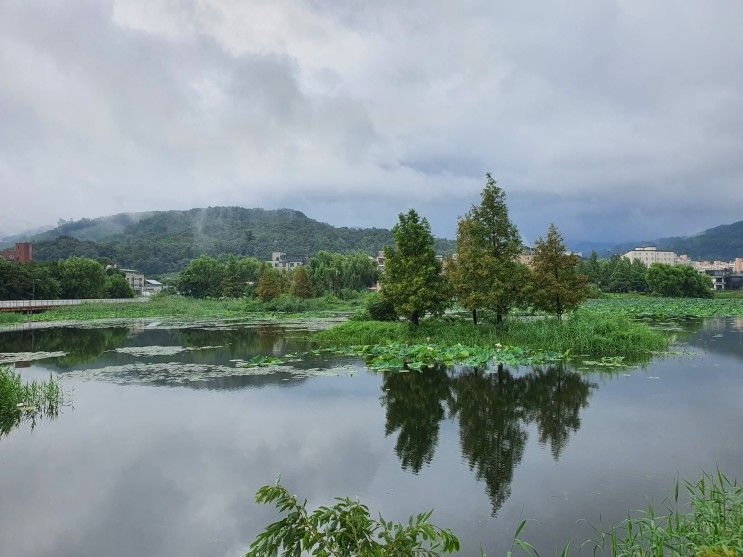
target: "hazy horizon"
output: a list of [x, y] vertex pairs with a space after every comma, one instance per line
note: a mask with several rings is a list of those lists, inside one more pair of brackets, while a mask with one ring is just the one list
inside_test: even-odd
[[[566, 238], [568, 245], [573, 249], [580, 247], [591, 249], [598, 251], [611, 248], [621, 244], [630, 243], [638, 243], [674, 237], [688, 237], [705, 232], [710, 229], [703, 229], [684, 235], [668, 235], [655, 238], [626, 238], [613, 241], [600, 241], [578, 238]], [[21, 230], [0, 236], [0, 241], [6, 242], [13, 242], [19, 235], [25, 238], [52, 230], [63, 224], [59, 222], [42, 225], [34, 229]], [[146, 215], [169, 210], [158, 210], [131, 212], [122, 212], [105, 215], [100, 215], [88, 217], [82, 217], [92, 220], [103, 219], [123, 215]], [[387, 225], [365, 226], [349, 226], [353, 228], [378, 228], [391, 229], [397, 220], [393, 220]], [[278, 207], [274, 209], [269, 209], [262, 207], [240, 207], [246, 209], [277, 210], [286, 210], [299, 211], [291, 207]], [[308, 218], [338, 227], [347, 225], [339, 225], [319, 219], [304, 211], [300, 211]], [[530, 245], [538, 237], [544, 236], [540, 234], [533, 239], [522, 238], [525, 244]], [[456, 234], [449, 236], [435, 233], [437, 237], [455, 240]], [[209, 207], [192, 207], [181, 211], [200, 210], [206, 209]], [[62, 219], [66, 222], [75, 222], [82, 219]], [[729, 225], [735, 223], [720, 223], [712, 227]]]
[[538, 6], [496, 2], [353, 2], [281, 0], [276, 2], [71, 0], [62, 4], [43, 0], [11, 0], [0, 5], [0, 141], [0, 238], [55, 223], [59, 219], [93, 218], [118, 213], [228, 205], [295, 209], [333, 226], [392, 227], [399, 212], [413, 206], [428, 218], [436, 235], [453, 238], [458, 217], [476, 200], [488, 170], [507, 192], [511, 216], [530, 243], [552, 222], [572, 241], [619, 242], [690, 234], [743, 219], [743, 70], [743, 36], [738, 29], [743, 13], [741, 2], [542, 2]]

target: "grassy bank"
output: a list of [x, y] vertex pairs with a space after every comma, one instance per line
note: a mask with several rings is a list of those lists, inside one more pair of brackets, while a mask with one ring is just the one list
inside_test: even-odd
[[668, 298], [625, 294], [621, 295], [608, 295], [598, 299], [589, 300], [581, 307], [581, 311], [586, 311], [596, 315], [624, 315], [636, 318], [659, 319], [680, 319], [743, 316], [743, 295], [737, 292], [715, 294], [713, 299], [685, 298]]
[[147, 302], [126, 304], [87, 303], [82, 305], [61, 307], [34, 314], [12, 313], [0, 313], [0, 323], [19, 323], [33, 321], [51, 321], [84, 320], [119, 318], [166, 318], [199, 319], [236, 318], [252, 315], [286, 314], [321, 315], [328, 313], [353, 310], [359, 302], [342, 300], [331, 296], [306, 299], [285, 295], [265, 303], [258, 299], [248, 298], [222, 299], [198, 299], [179, 296], [155, 296]]
[[24, 383], [19, 374], [11, 366], [0, 366], [0, 436], [6, 435], [23, 421], [33, 421], [42, 416], [55, 416], [64, 401], [64, 397], [59, 385], [52, 377], [47, 381], [33, 381]]
[[562, 354], [566, 353], [575, 358], [611, 358], [622, 357], [631, 360], [640, 360], [655, 352], [665, 350], [670, 342], [667, 336], [625, 316], [619, 315], [599, 315], [589, 312], [578, 311], [561, 322], [553, 318], [527, 319], [510, 318], [501, 326], [483, 323], [476, 326], [464, 319], [456, 318], [427, 319], [417, 327], [401, 322], [349, 321], [315, 334], [314, 339], [320, 346], [341, 346], [432, 345], [441, 348], [460, 346], [491, 349], [495, 347], [510, 348], [518, 347], [534, 351]]

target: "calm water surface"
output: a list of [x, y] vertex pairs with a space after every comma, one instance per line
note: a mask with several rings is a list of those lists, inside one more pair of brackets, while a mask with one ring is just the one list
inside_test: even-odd
[[170, 326], [158, 323], [87, 328], [61, 327], [0, 332], [0, 354], [66, 352], [43, 360], [24, 354], [18, 368], [27, 379], [57, 374], [75, 402], [55, 419], [22, 426], [0, 439], [0, 554], [4, 557], [49, 556], [241, 556], [258, 531], [276, 517], [272, 510], [252, 504], [255, 490], [280, 475], [284, 484], [316, 506], [338, 495], [357, 496], [387, 518], [404, 519], [410, 514], [433, 508], [435, 523], [454, 529], [463, 542], [463, 555], [504, 554], [521, 517], [533, 519], [523, 536], [549, 555], [569, 538], [583, 542], [598, 527], [620, 521], [628, 511], [671, 494], [676, 472], [691, 479], [715, 466], [743, 480], [743, 320], [712, 320], [685, 325], [679, 354], [614, 374], [580, 373], [564, 368], [430, 371], [422, 374], [376, 374], [357, 360], [306, 358], [289, 369], [250, 371], [237, 366], [252, 355], [295, 353], [308, 348], [302, 328], [232, 323]]

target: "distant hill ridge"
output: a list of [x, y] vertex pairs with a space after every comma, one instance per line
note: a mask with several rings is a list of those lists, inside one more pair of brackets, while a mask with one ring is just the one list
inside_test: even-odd
[[638, 246], [655, 246], [661, 250], [673, 251], [679, 254], [687, 254], [691, 258], [697, 260], [721, 260], [728, 261], [738, 257], [743, 257], [743, 220], [731, 224], [721, 225], [687, 237], [671, 237], [658, 239], [650, 241], [618, 244], [608, 251], [612, 253], [624, 253]]
[[[256, 208], [228, 207], [211, 207], [199, 209], [162, 211], [143, 213], [125, 213], [104, 217], [67, 222], [49, 230], [29, 236], [17, 235], [13, 239], [33, 241], [34, 245], [34, 258], [40, 260], [53, 260], [75, 255], [93, 257], [109, 257], [121, 265], [138, 269], [148, 274], [155, 274], [178, 271], [190, 260], [201, 255], [235, 254], [268, 259], [272, 251], [311, 255], [321, 250], [344, 252], [359, 250], [373, 254], [392, 242], [391, 230], [380, 228], [359, 228], [337, 227], [311, 219], [299, 211], [288, 209], [269, 210]], [[441, 253], [453, 251], [454, 242], [450, 240], [438, 239], [436, 248]]]

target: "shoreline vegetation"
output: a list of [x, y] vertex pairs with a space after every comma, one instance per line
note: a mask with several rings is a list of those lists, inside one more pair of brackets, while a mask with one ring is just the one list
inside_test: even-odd
[[289, 295], [283, 295], [268, 301], [263, 301], [256, 298], [232, 298], [210, 299], [194, 298], [177, 295], [164, 294], [152, 296], [149, 301], [139, 304], [110, 304], [100, 302], [55, 308], [39, 313], [0, 313], [0, 324], [52, 321], [81, 321], [120, 318], [144, 318], [219, 319], [259, 316], [293, 317], [299, 314], [306, 317], [322, 316], [346, 312], [350, 313], [358, 307], [359, 299], [344, 300], [331, 295], [314, 298], [300, 298]]
[[[401, 322], [357, 321], [351, 320], [316, 333], [313, 338], [321, 347], [348, 347], [362, 355], [369, 352], [370, 347], [387, 347], [393, 356], [406, 357], [402, 347], [426, 347], [432, 357], [426, 360], [427, 365], [469, 363], [473, 356], [479, 366], [489, 362], [508, 364], [541, 364], [560, 360], [589, 361], [595, 364], [615, 364], [619, 361], [636, 362], [646, 359], [653, 354], [667, 350], [672, 339], [659, 331], [622, 315], [608, 316], [578, 310], [563, 320], [545, 317], [526, 318], [510, 317], [501, 323], [483, 322], [477, 325], [461, 317], [428, 318], [416, 326]], [[420, 353], [409, 354], [407, 367], [413, 369], [418, 367]]]
[[[266, 302], [256, 298], [224, 298], [214, 299], [194, 298], [173, 294], [154, 295], [147, 303], [135, 304], [111, 304], [103, 302], [85, 303], [75, 306], [64, 306], [37, 313], [0, 312], [0, 324], [69, 320], [89, 320], [117, 318], [155, 318], [176, 317], [188, 319], [244, 317], [253, 314], [273, 314], [277, 316], [302, 314], [311, 317], [315, 314], [358, 312], [373, 294], [360, 293], [346, 300], [332, 295], [310, 298], [301, 298], [285, 294]], [[743, 317], [743, 292], [723, 292], [710, 299], [702, 298], [672, 298], [638, 294], [605, 294], [600, 297], [587, 300], [573, 313], [597, 315], [621, 315], [636, 319], [691, 319], [721, 317]], [[528, 310], [515, 311], [513, 317], [540, 315], [544, 314]]]
[[24, 422], [31, 422], [33, 428], [38, 419], [45, 417], [52, 419], [56, 417], [61, 406], [65, 404], [65, 396], [59, 384], [51, 375], [47, 381], [39, 381], [23, 382], [20, 374], [10, 365], [0, 365], [0, 437], [4, 436]]
[[[306, 500], [302, 503], [278, 483], [262, 487], [256, 494], [257, 504], [273, 504], [283, 516], [260, 533], [249, 547], [246, 557], [264, 557], [305, 553], [333, 556], [423, 555], [434, 556], [459, 553], [460, 541], [452, 531], [433, 525], [430, 521], [433, 511], [411, 516], [407, 523], [397, 523], [373, 518], [367, 506], [357, 500], [337, 497], [334, 503], [308, 513]], [[597, 537], [577, 545], [578, 550], [574, 552], [571, 539], [561, 548], [560, 555], [566, 557], [586, 546], [592, 547], [593, 553], [613, 556], [670, 555], [710, 557], [734, 557], [743, 554], [743, 487], [718, 470], [713, 474], [705, 473], [695, 482], [676, 480], [673, 495], [664, 499], [661, 510], [651, 502], [645, 510], [630, 511], [624, 521], [605, 530], [597, 528]], [[527, 520], [522, 520], [516, 529], [508, 555], [521, 554], [536, 557], [540, 555], [535, 547], [523, 539]]]
[[330, 295], [313, 298], [301, 298], [285, 294], [267, 301], [256, 298], [200, 299], [168, 294], [154, 296], [147, 303], [126, 305], [98, 303], [56, 308], [36, 314], [0, 313], [0, 324], [53, 321], [85, 321], [113, 319], [151, 319], [172, 318], [184, 320], [258, 318], [269, 319], [319, 318], [346, 314], [350, 320], [311, 335], [317, 349], [336, 355], [364, 357], [372, 369], [420, 369], [433, 365], [483, 365], [490, 363], [521, 365], [568, 361], [596, 368], [612, 368], [644, 362], [654, 355], [668, 350], [675, 337], [652, 326], [664, 320], [689, 320], [713, 317], [743, 317], [743, 296], [725, 295], [710, 299], [664, 298], [645, 295], [613, 294], [587, 300], [576, 310], [558, 319], [530, 309], [513, 311], [499, 323], [494, 315], [484, 311], [477, 325], [462, 311], [421, 319], [418, 327], [400, 319], [381, 321], [373, 320], [373, 310], [379, 299], [377, 294], [360, 294], [346, 300]]

